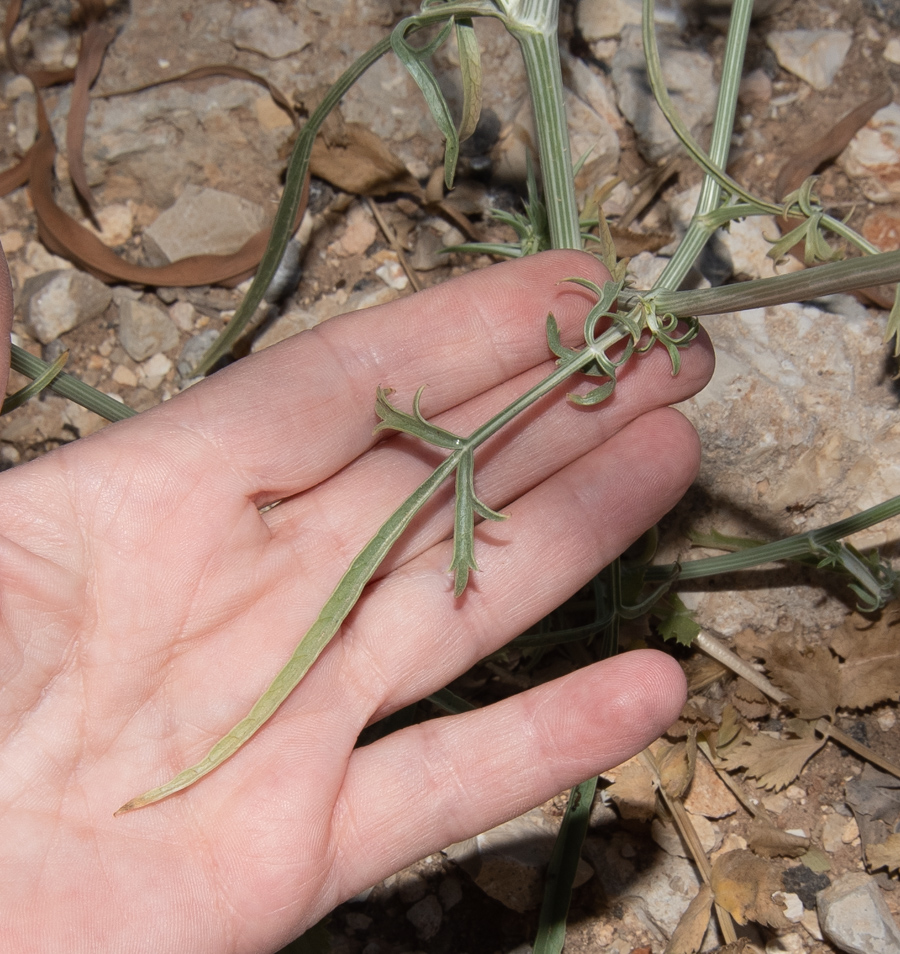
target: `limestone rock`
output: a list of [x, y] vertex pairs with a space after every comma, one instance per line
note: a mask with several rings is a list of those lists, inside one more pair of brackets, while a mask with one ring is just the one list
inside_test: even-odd
[[641, 0], [580, 0], [577, 10], [576, 23], [584, 39], [590, 43], [595, 40], [618, 37], [625, 25], [641, 24], [642, 12]]
[[188, 185], [175, 203], [161, 214], [145, 232], [170, 262], [193, 255], [204, 254], [230, 254], [238, 251], [245, 242], [264, 226], [266, 217], [262, 207], [238, 196], [216, 190]]
[[231, 39], [236, 47], [258, 53], [270, 59], [280, 59], [303, 50], [311, 41], [302, 28], [285, 15], [277, 5], [267, 0], [257, 0], [253, 5], [236, 13], [231, 23]]
[[440, 903], [434, 895], [428, 895], [414, 904], [407, 912], [406, 916], [416, 929], [416, 933], [419, 939], [425, 941], [429, 940], [437, 935], [440, 929], [443, 916], [443, 911]]
[[134, 361], [141, 362], [158, 352], [164, 352], [176, 346], [179, 341], [178, 330], [168, 313], [153, 305], [135, 301], [123, 301], [120, 306], [120, 316], [118, 336], [123, 348]]
[[46, 272], [26, 280], [23, 292], [25, 307], [24, 322], [30, 334], [43, 344], [47, 344], [73, 328], [102, 314], [112, 301], [112, 293], [106, 285], [88, 274], [69, 269]]
[[896, 201], [900, 196], [900, 105], [892, 103], [877, 112], [856, 135], [838, 160], [848, 175], [859, 180], [864, 193], [871, 201], [883, 203]]
[[841, 67], [852, 43], [852, 35], [844, 31], [834, 30], [793, 30], [789, 31], [774, 31], [768, 35], [767, 42], [782, 67], [800, 78], [817, 90], [824, 90], [830, 86]]
[[875, 881], [865, 873], [849, 873], [839, 879], [827, 889], [819, 893], [817, 904], [820, 924], [826, 937], [840, 949], [848, 954], [900, 954], [900, 931], [887, 906]]
[[[848, 296], [836, 296], [813, 304], [791, 304], [702, 319], [715, 344], [717, 361], [714, 377], [705, 390], [680, 406], [698, 430], [704, 451], [699, 479], [691, 495], [698, 520], [695, 529], [749, 537], [764, 535], [771, 540], [823, 526], [890, 498], [900, 484], [900, 429], [896, 417], [896, 398], [883, 370], [886, 350], [883, 340], [885, 314], [867, 310]], [[679, 593], [687, 602], [696, 598], [698, 621], [712, 633], [727, 636], [739, 633], [751, 619], [758, 628], [778, 629], [789, 601], [794, 623], [820, 631], [843, 621], [847, 612], [838, 592], [823, 601], [820, 589], [810, 590], [808, 581], [784, 571], [758, 587], [700, 592], [687, 586]], [[855, 537], [852, 542], [862, 548], [881, 546], [896, 537], [899, 520], [891, 520]], [[729, 513], [718, 507], [713, 523], [701, 516], [711, 500], [728, 501]], [[659, 560], [692, 559], [683, 549], [660, 554]]]

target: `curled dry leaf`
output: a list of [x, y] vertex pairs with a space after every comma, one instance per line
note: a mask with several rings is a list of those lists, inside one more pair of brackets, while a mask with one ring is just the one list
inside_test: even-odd
[[705, 711], [699, 703], [703, 701], [702, 697], [687, 700], [678, 719], [670, 728], [665, 735], [669, 738], [678, 739], [685, 738], [693, 729], [701, 734], [717, 730], [717, 723], [712, 716]]
[[747, 837], [749, 847], [757, 854], [764, 857], [783, 857], [798, 858], [805, 854], [809, 848], [811, 840], [807, 837], [795, 835], [774, 826], [762, 819], [758, 818], [750, 822], [748, 826]]
[[401, 161], [388, 148], [381, 138], [363, 125], [355, 123], [344, 123], [341, 129], [341, 134], [328, 141], [322, 138], [317, 139], [313, 147], [310, 165], [311, 173], [346, 192], [364, 195], [385, 195], [392, 192], [407, 192], [418, 195], [422, 192], [419, 184]]
[[782, 891], [780, 868], [771, 862], [760, 858], [748, 850], [736, 850], [719, 856], [712, 867], [711, 884], [717, 903], [728, 911], [739, 924], [743, 925], [750, 921], [768, 925], [777, 929], [790, 927], [782, 908], [773, 898], [773, 893]]
[[698, 894], [692, 900], [679, 921], [665, 949], [664, 954], [693, 954], [700, 949], [709, 923], [711, 908], [713, 900], [713, 892], [709, 885], [701, 884]]
[[696, 759], [696, 730], [692, 729], [686, 741], [677, 743], [669, 748], [658, 760], [660, 782], [666, 793], [671, 798], [681, 798], [689, 787], [693, 778]]

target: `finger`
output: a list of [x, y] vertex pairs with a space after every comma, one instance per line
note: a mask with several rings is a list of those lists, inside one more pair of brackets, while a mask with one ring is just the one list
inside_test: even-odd
[[463, 599], [455, 600], [447, 568], [451, 554], [450, 541], [432, 547], [370, 588], [340, 633], [305, 679], [301, 697], [285, 702], [285, 719], [314, 720], [341, 698], [348, 743], [366, 720], [378, 719], [441, 688], [559, 606], [675, 505], [695, 477], [699, 464], [699, 442], [692, 427], [676, 410], [663, 409], [641, 417], [602, 446], [592, 450], [509, 506], [505, 524], [482, 523], [476, 531], [476, 554], [480, 568]]
[[334, 816], [332, 836], [343, 857], [354, 858], [341, 893], [345, 898], [429, 853], [488, 829], [543, 802], [567, 788], [629, 758], [659, 736], [677, 717], [685, 698], [685, 682], [679, 666], [669, 657], [652, 651], [638, 651], [610, 659], [478, 711], [422, 723], [354, 752]]
[[490, 267], [384, 306], [335, 318], [227, 369], [154, 412], [171, 421], [183, 421], [191, 433], [224, 450], [245, 492], [276, 498], [300, 491], [328, 477], [373, 444], [375, 389], [386, 385], [408, 394], [427, 384], [422, 410], [432, 416], [546, 360], [548, 353], [544, 329], [547, 313], [552, 311], [566, 333], [580, 325], [594, 297], [582, 287], [559, 283], [574, 273], [602, 283], [609, 274], [592, 256], [576, 252], [552, 253]]
[[6, 258], [1, 246], [0, 248], [0, 394], [5, 394], [6, 385], [8, 377], [11, 345], [10, 341], [13, 313], [13, 295], [11, 281]]

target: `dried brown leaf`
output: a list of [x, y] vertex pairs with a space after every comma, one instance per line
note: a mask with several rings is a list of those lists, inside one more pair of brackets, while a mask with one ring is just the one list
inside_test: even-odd
[[345, 122], [340, 135], [327, 143], [323, 138], [317, 139], [313, 147], [310, 165], [312, 174], [347, 192], [364, 195], [383, 195], [393, 192], [409, 192], [417, 194], [421, 191], [418, 183], [403, 164], [388, 148], [381, 138], [361, 124]]
[[713, 753], [718, 756], [718, 752], [735, 744], [741, 740], [741, 736], [746, 732], [735, 707], [729, 704], [723, 708], [719, 727], [714, 739], [709, 739]]
[[644, 251], [655, 252], [671, 243], [674, 237], [671, 233], [652, 232], [644, 233], [639, 233], [626, 228], [622, 228], [615, 224], [610, 224], [609, 229], [615, 244], [615, 249], [619, 259], [629, 259]]
[[884, 843], [868, 845], [866, 849], [866, 859], [869, 869], [874, 871], [885, 867], [892, 872], [900, 872], [900, 833], [892, 833]]
[[666, 736], [670, 738], [685, 738], [693, 729], [701, 733], [717, 730], [717, 724], [709, 714], [694, 700], [688, 700], [682, 710], [680, 717], [667, 731]]
[[785, 857], [796, 858], [806, 854], [811, 841], [808, 837], [795, 835], [775, 827], [763, 819], [757, 818], [750, 822], [748, 826], [747, 836], [748, 846], [757, 854], [763, 857]]
[[664, 954], [693, 954], [700, 949], [708, 926], [713, 898], [713, 891], [707, 884], [702, 884], [698, 893], [692, 900], [679, 921], [665, 949]]
[[805, 764], [825, 743], [825, 738], [816, 737], [813, 727], [809, 724], [808, 734], [796, 739], [782, 739], [762, 734], [745, 738], [741, 745], [731, 747], [722, 758], [727, 769], [745, 768], [748, 776], [756, 778], [762, 787], [779, 791], [791, 784], [799, 775]]
[[891, 615], [885, 614], [874, 624], [855, 615], [848, 618], [841, 630], [830, 642], [831, 648], [844, 660], [840, 667], [841, 677], [840, 706], [847, 708], [866, 708], [882, 702], [900, 698], [900, 614], [895, 613]]
[[815, 719], [823, 716], [832, 717], [841, 702], [842, 676], [838, 659], [824, 646], [814, 646], [801, 650], [793, 649], [785, 639], [775, 639], [765, 658], [765, 664], [775, 685], [789, 693], [794, 701], [793, 707], [799, 717], [805, 719]]
[[760, 690], [741, 677], [737, 678], [733, 693], [734, 707], [747, 719], [760, 719], [768, 713], [770, 708], [770, 702]]
[[790, 924], [784, 916], [783, 907], [774, 901], [772, 894], [783, 890], [780, 879], [781, 869], [771, 862], [758, 857], [748, 850], [736, 850], [720, 855], [712, 866], [711, 883], [717, 903], [728, 911], [739, 924], [744, 925], [750, 920], [776, 928], [787, 928]]
[[612, 784], [605, 792], [615, 802], [623, 818], [647, 821], [655, 816], [657, 795], [652, 776], [638, 756], [603, 774], [603, 779], [612, 780]]
[[686, 741], [677, 743], [667, 750], [658, 763], [659, 767], [660, 784], [670, 798], [681, 798], [690, 786], [693, 776], [696, 759], [696, 730], [692, 730]]
[[689, 694], [697, 693], [714, 683], [730, 675], [730, 671], [723, 665], [713, 658], [696, 653], [688, 661], [683, 667], [688, 681], [688, 690]]

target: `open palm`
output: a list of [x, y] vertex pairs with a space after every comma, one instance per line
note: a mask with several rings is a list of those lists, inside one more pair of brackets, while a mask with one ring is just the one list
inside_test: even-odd
[[359, 731], [367, 724], [441, 687], [545, 614], [585, 582], [674, 504], [695, 474], [698, 454], [695, 432], [669, 405], [704, 385], [713, 364], [707, 343], [691, 348], [676, 379], [664, 353], [647, 355], [623, 371], [615, 397], [599, 410], [574, 409], [561, 392], [550, 395], [482, 449], [476, 478], [481, 499], [511, 519], [476, 528], [478, 572], [458, 601], [449, 576], [452, 489], [420, 515], [308, 676], [252, 743], [195, 787], [141, 811], [114, 818], [116, 807], [195, 761], [248, 710], [303, 635], [353, 556], [438, 459], [433, 451], [403, 436], [373, 438], [375, 387], [392, 386], [403, 408], [423, 383], [422, 413], [452, 431], [467, 433], [550, 370], [543, 323], [551, 309], [574, 346], [591, 297], [584, 289], [558, 282], [574, 273], [602, 282], [603, 268], [581, 253], [551, 253], [473, 274], [394, 304], [334, 320], [224, 371], [166, 404], [0, 476], [0, 920], [9, 951], [273, 951], [348, 897], [419, 857], [498, 823], [641, 749], [678, 714], [684, 687], [676, 666], [661, 653], [628, 653], [479, 712], [427, 722], [354, 750]]

